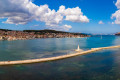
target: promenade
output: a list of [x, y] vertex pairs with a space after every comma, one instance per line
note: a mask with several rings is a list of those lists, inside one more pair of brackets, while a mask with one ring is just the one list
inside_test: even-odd
[[64, 59], [72, 57], [86, 54], [98, 51], [106, 49], [119, 48], [120, 48], [120, 45], [116, 46], [104, 47], [97, 48], [93, 48], [89, 50], [81, 52], [77, 52], [73, 54], [68, 54], [60, 56], [47, 58], [33, 59], [28, 60], [24, 60], [10, 61], [0, 61], [0, 65], [11, 65], [20, 64], [24, 64], [37, 63], [44, 62], [53, 61], [57, 60]]

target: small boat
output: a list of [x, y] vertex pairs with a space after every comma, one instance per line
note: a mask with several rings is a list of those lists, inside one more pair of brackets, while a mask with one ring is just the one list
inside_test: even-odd
[[101, 34], [101, 38], [102, 40], [102, 36]]

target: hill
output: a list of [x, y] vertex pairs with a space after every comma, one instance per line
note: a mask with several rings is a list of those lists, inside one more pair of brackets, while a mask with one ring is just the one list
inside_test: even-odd
[[75, 37], [75, 38], [80, 37], [89, 37], [89, 35], [80, 33], [73, 33], [61, 31], [51, 30], [26, 30], [20, 31], [12, 30], [4, 29], [0, 29], [0, 40], [21, 40], [28, 39], [43, 38], [66, 38], [66, 37], [70, 38]]
[[119, 32], [114, 35], [119, 35], [120, 37], [120, 32]]

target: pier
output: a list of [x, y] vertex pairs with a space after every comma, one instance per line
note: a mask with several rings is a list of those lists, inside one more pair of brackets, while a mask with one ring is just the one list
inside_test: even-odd
[[89, 50], [80, 52], [77, 51], [76, 53], [72, 54], [68, 54], [60, 56], [47, 58], [33, 59], [28, 60], [24, 60], [10, 61], [0, 61], [0, 65], [11, 65], [20, 64], [24, 64], [37, 63], [44, 62], [53, 61], [57, 60], [64, 59], [72, 57], [86, 54], [98, 51], [106, 49], [119, 48], [120, 48], [120, 45], [116, 46], [104, 47], [97, 48], [93, 48]]

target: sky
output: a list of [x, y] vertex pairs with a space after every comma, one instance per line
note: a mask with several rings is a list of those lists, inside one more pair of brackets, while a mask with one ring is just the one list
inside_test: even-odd
[[0, 0], [0, 28], [2, 29], [21, 30], [36, 30], [49, 29], [53, 29], [62, 31], [75, 32], [87, 33], [98, 34], [111, 34], [115, 33], [120, 32], [120, 0]]

